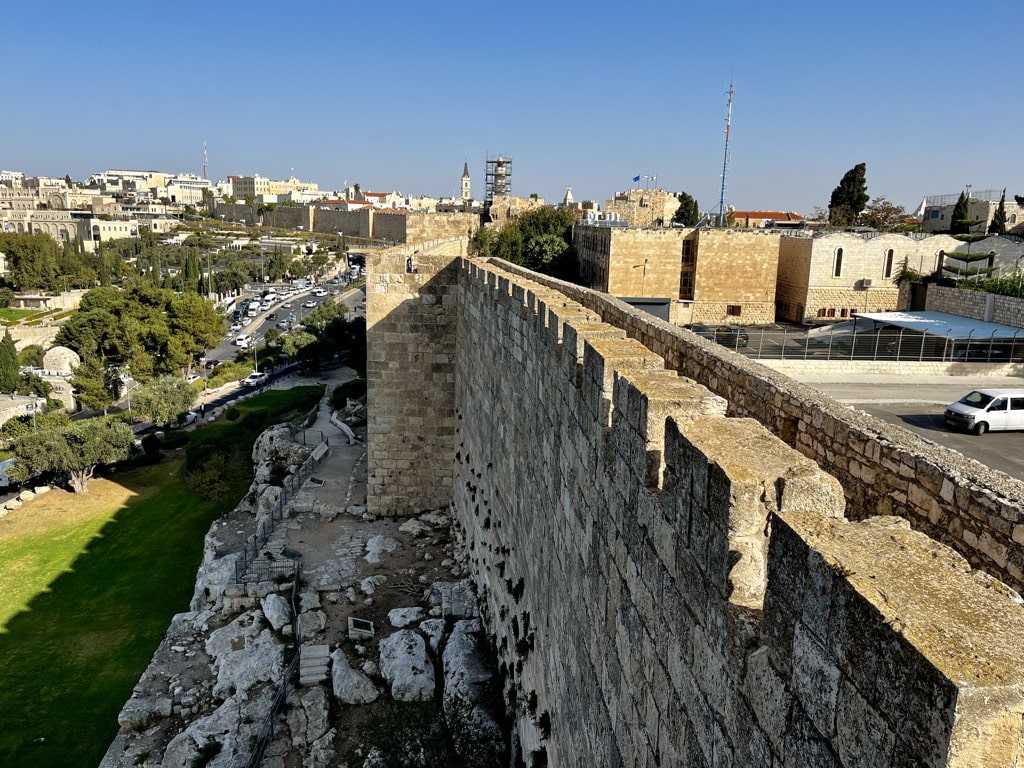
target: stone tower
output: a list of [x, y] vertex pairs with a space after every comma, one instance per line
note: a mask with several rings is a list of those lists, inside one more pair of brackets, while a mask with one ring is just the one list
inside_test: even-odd
[[471, 199], [471, 181], [468, 169], [468, 162], [464, 162], [464, 170], [461, 179], [461, 199], [467, 201]]

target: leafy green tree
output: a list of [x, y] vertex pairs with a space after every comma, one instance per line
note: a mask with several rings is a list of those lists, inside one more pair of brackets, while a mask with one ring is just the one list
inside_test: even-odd
[[17, 389], [19, 381], [19, 374], [18, 357], [14, 342], [9, 331], [5, 331], [4, 337], [0, 340], [0, 392], [7, 393], [12, 393]]
[[22, 291], [46, 289], [52, 287], [57, 271], [57, 262], [58, 244], [46, 234], [4, 233], [0, 235], [0, 251], [7, 255], [12, 282]]
[[11, 306], [15, 299], [15, 292], [10, 288], [5, 286], [0, 288], [0, 307], [6, 308]]
[[851, 226], [857, 223], [858, 217], [869, 200], [866, 179], [866, 163], [860, 163], [845, 173], [839, 184], [832, 192], [829, 204], [829, 222], [835, 226]]
[[1005, 205], [1006, 195], [1005, 187], [1002, 192], [999, 204], [988, 227], [988, 234], [1005, 235], [1007, 227], [1007, 217]]
[[44, 351], [41, 345], [35, 344], [31, 344], [24, 347], [18, 354], [18, 364], [21, 366], [36, 368], [42, 368]]
[[86, 356], [75, 370], [71, 381], [75, 398], [85, 409], [101, 411], [106, 415], [107, 409], [120, 395], [121, 383], [116, 366], [106, 366], [102, 360], [92, 356]]
[[35, 374], [30, 372], [20, 374], [18, 392], [25, 394], [33, 394], [50, 402], [58, 403], [60, 405], [52, 407], [64, 408], [58, 401], [51, 401], [50, 396], [52, 392], [52, 385]]
[[887, 200], [886, 196], [877, 196], [869, 201], [860, 216], [860, 224], [884, 232], [896, 231], [900, 229], [906, 217], [906, 213], [904, 208]]
[[179, 376], [163, 376], [153, 380], [140, 389], [134, 396], [132, 402], [135, 409], [140, 415], [158, 425], [167, 426], [189, 410], [194, 398], [194, 393], [190, 386]]
[[677, 196], [680, 203], [672, 218], [672, 223], [688, 227], [692, 227], [696, 225], [699, 219], [699, 208], [696, 200], [686, 192], [680, 192]]
[[74, 422], [61, 429], [48, 429], [23, 437], [14, 446], [16, 461], [12, 468], [16, 479], [23, 480], [48, 471], [65, 472], [70, 475], [70, 487], [75, 494], [88, 492], [88, 481], [92, 478], [97, 466], [122, 460], [128, 457], [133, 444], [133, 432], [124, 421], [109, 419], [86, 419]]

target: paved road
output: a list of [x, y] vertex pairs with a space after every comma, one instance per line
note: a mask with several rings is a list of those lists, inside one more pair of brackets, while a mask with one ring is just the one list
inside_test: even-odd
[[946, 428], [942, 416], [945, 406], [973, 389], [988, 388], [1024, 388], [1024, 380], [1012, 377], [956, 376], [903, 377], [899, 376], [845, 376], [841, 377], [799, 377], [805, 383], [839, 400], [891, 423], [902, 426], [927, 439], [954, 450], [1024, 481], [1024, 432], [1008, 432], [990, 433], [980, 437], [960, 432], [952, 432]]

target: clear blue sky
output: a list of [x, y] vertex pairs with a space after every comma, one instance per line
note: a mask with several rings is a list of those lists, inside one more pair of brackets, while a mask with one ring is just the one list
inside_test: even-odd
[[257, 173], [279, 179], [292, 174], [330, 189], [358, 182], [363, 189], [440, 196], [457, 193], [464, 161], [469, 161], [474, 197], [483, 198], [485, 157], [500, 154], [514, 158], [512, 193], [560, 200], [569, 184], [576, 198], [603, 201], [631, 185], [634, 175], [657, 175], [657, 186], [694, 195], [703, 210], [717, 206], [723, 156], [726, 96], [731, 76], [735, 87], [727, 202], [741, 209], [810, 211], [824, 204], [846, 169], [865, 161], [869, 192], [913, 209], [924, 195], [1007, 187], [1008, 195], [1024, 193], [1018, 138], [1024, 110], [1018, 67], [1020, 4], [997, 0], [978, 6], [944, 0], [930, 3], [682, 2], [354, 2], [69, 2], [47, 3], [19, 3], [5, 9], [5, 118], [0, 129], [0, 168], [79, 179], [111, 167], [202, 173], [202, 141], [209, 143], [209, 177]]

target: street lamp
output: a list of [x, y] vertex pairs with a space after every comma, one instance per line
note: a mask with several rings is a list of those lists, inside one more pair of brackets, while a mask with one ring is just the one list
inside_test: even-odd
[[36, 404], [35, 399], [26, 405], [26, 409], [32, 416], [33, 432], [36, 433]]

